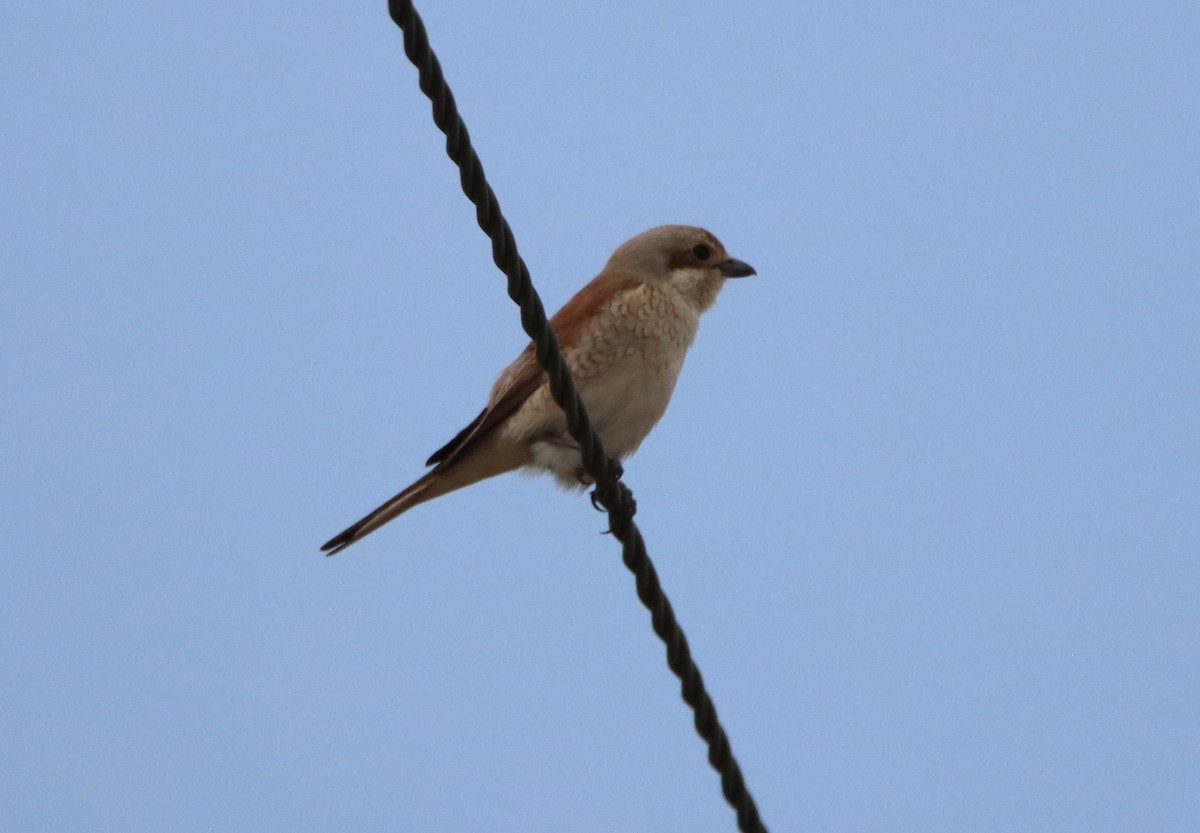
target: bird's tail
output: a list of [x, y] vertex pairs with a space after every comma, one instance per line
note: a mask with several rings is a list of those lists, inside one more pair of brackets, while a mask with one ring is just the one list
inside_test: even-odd
[[496, 453], [456, 459], [439, 465], [389, 500], [324, 544], [320, 549], [328, 556], [334, 555], [415, 506], [483, 479], [517, 468], [524, 460], [519, 457]]

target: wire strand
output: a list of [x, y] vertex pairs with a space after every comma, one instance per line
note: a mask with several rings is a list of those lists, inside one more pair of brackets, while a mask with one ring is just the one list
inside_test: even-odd
[[647, 553], [644, 540], [633, 519], [637, 507], [630, 489], [621, 480], [621, 464], [607, 456], [581, 401], [524, 260], [519, 255], [512, 230], [502, 214], [497, 197], [485, 178], [481, 161], [470, 143], [469, 135], [430, 43], [424, 26], [411, 1], [389, 0], [389, 14], [403, 33], [405, 55], [418, 68], [420, 89], [431, 101], [434, 124], [446, 135], [446, 153], [459, 169], [462, 190], [475, 206], [477, 223], [491, 240], [494, 264], [506, 275], [508, 296], [519, 306], [522, 327], [533, 341], [538, 362], [547, 373], [552, 397], [565, 413], [568, 431], [580, 445], [583, 467], [596, 483], [592, 501], [608, 513], [609, 531], [621, 542], [624, 565], [635, 575], [638, 598], [650, 612], [653, 629], [666, 646], [668, 665], [680, 680], [682, 699], [693, 709], [695, 730], [708, 745], [708, 760], [720, 775], [723, 795], [736, 812], [738, 828], [745, 833], [766, 832], [744, 779], [685, 637]]

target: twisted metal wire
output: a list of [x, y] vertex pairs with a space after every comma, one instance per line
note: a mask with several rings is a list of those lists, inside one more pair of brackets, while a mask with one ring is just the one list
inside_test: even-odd
[[446, 136], [446, 152], [460, 170], [460, 182], [464, 193], [475, 206], [477, 223], [491, 240], [493, 261], [506, 276], [508, 296], [519, 306], [522, 327], [533, 341], [538, 362], [547, 373], [552, 397], [565, 413], [569, 433], [580, 444], [583, 468], [596, 483], [593, 502], [608, 513], [609, 531], [622, 543], [624, 564], [635, 575], [638, 597], [651, 614], [652, 626], [666, 647], [668, 665], [680, 680], [682, 699], [693, 709], [695, 729], [708, 746], [708, 761], [720, 773], [723, 795], [736, 812], [739, 829], [745, 833], [766, 832], [701, 675], [647, 553], [644, 540], [633, 519], [637, 507], [629, 488], [621, 481], [622, 469], [618, 462], [607, 456], [578, 394], [523, 259], [519, 255], [512, 230], [502, 214], [496, 196], [486, 180], [482, 166], [429, 41], [424, 26], [411, 1], [389, 0], [389, 14], [403, 33], [405, 54], [418, 69], [420, 90], [431, 100], [434, 122]]

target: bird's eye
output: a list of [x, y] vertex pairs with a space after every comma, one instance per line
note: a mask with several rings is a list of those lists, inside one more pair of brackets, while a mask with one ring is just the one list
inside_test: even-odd
[[703, 261], [709, 257], [711, 253], [710, 247], [704, 244], [698, 244], [692, 248], [692, 253], [698, 260]]

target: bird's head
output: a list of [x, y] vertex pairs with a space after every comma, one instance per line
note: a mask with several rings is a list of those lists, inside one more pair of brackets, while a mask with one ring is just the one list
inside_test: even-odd
[[647, 230], [621, 245], [610, 258], [606, 270], [639, 274], [649, 281], [661, 281], [690, 299], [702, 310], [710, 307], [725, 279], [746, 277], [757, 273], [750, 265], [729, 255], [719, 240], [707, 230], [698, 227], [679, 225], [664, 225]]

